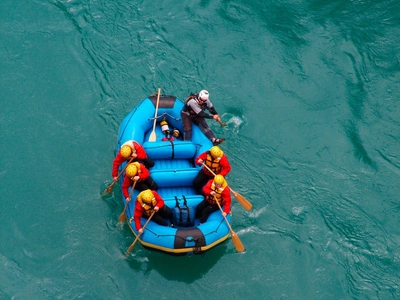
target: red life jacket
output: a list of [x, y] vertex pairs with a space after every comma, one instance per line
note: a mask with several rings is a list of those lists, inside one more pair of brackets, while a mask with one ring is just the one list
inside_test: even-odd
[[218, 203], [222, 204], [222, 193], [227, 186], [226, 180], [221, 186], [222, 187], [218, 188], [215, 186], [214, 181], [211, 185], [210, 189], [216, 193], [213, 195], [208, 195], [207, 197], [207, 201], [212, 204], [216, 204], [216, 199], [218, 202]]
[[146, 216], [150, 216], [154, 210], [154, 208], [157, 204], [157, 201], [154, 197], [151, 202], [151, 203], [144, 202], [142, 198], [140, 197], [140, 193], [137, 198], [137, 200], [141, 206], [145, 211], [142, 213]]

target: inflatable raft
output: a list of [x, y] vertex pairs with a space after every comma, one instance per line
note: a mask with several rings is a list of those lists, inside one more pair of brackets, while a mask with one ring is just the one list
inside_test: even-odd
[[[173, 227], [161, 226], [151, 221], [147, 225], [143, 233], [139, 238], [139, 242], [146, 247], [174, 254], [201, 253], [226, 240], [229, 236], [229, 228], [220, 211], [213, 212], [206, 222], [201, 225], [198, 219], [193, 219], [196, 206], [205, 198], [195, 193], [192, 183], [200, 168], [193, 162], [197, 156], [212, 147], [212, 143], [201, 131], [198, 127], [193, 124], [192, 141], [183, 141], [181, 137], [175, 137], [167, 140], [161, 129], [160, 122], [167, 121], [171, 130], [176, 129], [183, 134], [183, 127], [180, 114], [183, 107], [183, 102], [173, 96], [161, 95], [159, 101], [157, 110], [157, 95], [152, 95], [143, 100], [125, 117], [120, 126], [116, 151], [128, 140], [134, 140], [140, 143], [146, 151], [148, 156], [154, 160], [155, 166], [149, 169], [151, 176], [159, 186], [158, 192], [168, 206], [177, 212], [183, 211], [183, 216], [187, 211], [191, 220], [184, 219], [182, 223], [178, 224]], [[126, 211], [128, 223], [133, 233], [138, 236], [133, 219], [134, 200], [128, 204]], [[155, 132], [156, 136], [156, 142], [150, 142], [149, 138], [153, 131], [154, 120], [156, 120]], [[131, 199], [135, 199], [139, 192], [134, 190]], [[142, 227], [148, 219], [141, 218]], [[121, 175], [120, 182], [121, 187], [123, 179]], [[226, 218], [230, 223], [230, 214]], [[122, 195], [125, 205], [127, 200]], [[119, 167], [122, 170], [124, 164]], [[178, 203], [180, 209], [176, 209]]]

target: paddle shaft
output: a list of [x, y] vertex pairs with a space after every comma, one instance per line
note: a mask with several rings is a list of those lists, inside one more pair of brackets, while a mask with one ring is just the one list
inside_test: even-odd
[[214, 195], [214, 199], [218, 206], [226, 222], [231, 233], [231, 234], [235, 232], [233, 231], [229, 222], [226, 217], [226, 216], [223, 215], [223, 212], [225, 211], [223, 211], [221, 206], [219, 202], [215, 197]]
[[[129, 203], [130, 202], [126, 202], [125, 206], [123, 211], [119, 217], [119, 219], [122, 223], [123, 222], [126, 220], [126, 210]], [[138, 181], [136, 181], [135, 180], [133, 184], [129, 195], [128, 198], [131, 198], [131, 196], [135, 187], [135, 186], [137, 182]]]
[[228, 124], [224, 123], [226, 122], [218, 121], [222, 127], [226, 126]]
[[[235, 197], [235, 198], [246, 210], [250, 210], [252, 208], [252, 204], [246, 199], [243, 196], [236, 192], [229, 186], [229, 187], [231, 191]], [[201, 164], [213, 175], [216, 176], [216, 175], [205, 163]]]
[[225, 220], [230, 232], [232, 240], [237, 251], [240, 252], [244, 252], [245, 250], [245, 249], [240, 239], [237, 235], [233, 230], [225, 215], [222, 213], [224, 213], [220, 204], [214, 195], [214, 199], [218, 206]]
[[156, 105], [155, 115], [154, 118], [153, 129], [150, 136], [149, 141], [150, 142], [155, 142], [156, 140], [156, 135], [155, 130], [157, 117], [159, 102], [161, 90], [161, 88], [158, 88], [158, 91]]
[[118, 175], [116, 180], [107, 187], [104, 193], [110, 193], [113, 188], [115, 184], [123, 173], [129, 164], [130, 163], [133, 161], [134, 157], [131, 157], [131, 158]]
[[[128, 249], [126, 255], [133, 250], [134, 247], [137, 241], [138, 241], [141, 234], [142, 233], [139, 233], [134, 241]], [[153, 212], [148, 219], [142, 228], [143, 230], [144, 231], [147, 225], [155, 213], [155, 211], [153, 211]]]

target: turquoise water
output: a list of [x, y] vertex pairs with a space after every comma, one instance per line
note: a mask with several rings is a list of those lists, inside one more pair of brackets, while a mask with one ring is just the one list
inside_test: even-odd
[[[400, 57], [399, 44], [400, 4], [396, 1], [109, 1], [77, 0], [19, 1], [3, 0], [0, 4], [1, 194], [0, 299], [398, 299], [400, 295], [399, 157], [400, 109], [399, 103]], [[173, 257], [136, 246], [130, 257], [122, 256], [134, 238], [128, 227], [117, 223], [123, 207], [118, 189], [109, 198], [99, 195], [111, 178], [111, 167], [120, 121], [141, 100], [158, 89], [183, 99], [191, 92], [208, 89], [212, 100], [228, 127], [210, 123], [216, 134], [228, 139], [222, 146], [233, 167], [228, 179], [233, 189], [246, 197], [254, 206], [249, 213], [234, 201], [232, 227], [246, 248], [246, 253], [237, 253], [230, 239], [202, 256]]]

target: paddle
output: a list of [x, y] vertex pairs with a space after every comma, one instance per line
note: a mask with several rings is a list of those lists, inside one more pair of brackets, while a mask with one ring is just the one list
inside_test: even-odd
[[224, 122], [218, 121], [222, 127], [226, 126], [227, 124]]
[[[252, 204], [244, 197], [240, 194], [236, 192], [230, 188], [230, 189], [234, 196], [237, 201], [247, 210], [251, 210], [252, 206]], [[207, 170], [215, 176], [216, 175], [204, 162], [203, 165]]]
[[[125, 206], [123, 211], [119, 217], [119, 221], [121, 222], [125, 222], [126, 220], [126, 210], [129, 202], [127, 202]], [[136, 185], [137, 181], [134, 181], [134, 182], [131, 189], [130, 193], [128, 197], [131, 198], [132, 193]]]
[[155, 131], [158, 109], [159, 101], [161, 90], [161, 88], [158, 88], [158, 92], [156, 104], [155, 116], [154, 118], [153, 129], [151, 133], [149, 138], [149, 142], [155, 142], [156, 140], [156, 135]]
[[[229, 228], [232, 240], [235, 246], [237, 251], [240, 252], [244, 252], [245, 250], [245, 249], [240, 239], [232, 229], [226, 217], [223, 215], [224, 218]], [[222, 214], [223, 212], [221, 206], [215, 197], [214, 195], [214, 200], [215, 200], [221, 212]]]
[[129, 164], [130, 163], [133, 161], [134, 157], [131, 157], [131, 158], [127, 164], [126, 162], [126, 164], [119, 174], [118, 173], [117, 180], [113, 181], [113, 183], [112, 183], [107, 187], [103, 193], [103, 194], [107, 194], [111, 192], [112, 191], [115, 184], [118, 180], [121, 175], [122, 175], [126, 168]]
[[[126, 257], [133, 249], [141, 234], [142, 233], [139, 233], [134, 241], [130, 246], [125, 254]], [[148, 219], [142, 228], [143, 228], [143, 232], [144, 231], [147, 225], [155, 213], [155, 211], [153, 211], [153, 212]]]

